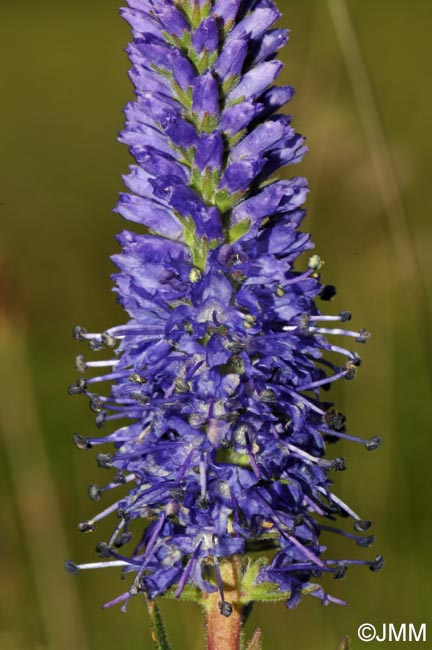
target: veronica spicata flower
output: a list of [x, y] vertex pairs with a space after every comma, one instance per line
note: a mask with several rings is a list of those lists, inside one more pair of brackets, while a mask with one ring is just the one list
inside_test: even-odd
[[[331, 559], [325, 552], [321, 533], [342, 535], [365, 547], [374, 541], [372, 536], [360, 536], [370, 526], [332, 491], [329, 473], [345, 469], [344, 459], [326, 456], [326, 441], [351, 440], [372, 449], [379, 445], [379, 437], [366, 441], [347, 433], [343, 415], [320, 396], [336, 379], [353, 379], [360, 361], [358, 355], [332, 341], [340, 335], [364, 344], [369, 333], [343, 329], [351, 314], [322, 315], [314, 300], [332, 298], [335, 289], [320, 284], [320, 258], [314, 254], [305, 266], [295, 265], [297, 258], [312, 247], [309, 235], [300, 230], [308, 187], [305, 178], [277, 179], [276, 172], [301, 160], [306, 150], [303, 137], [294, 131], [289, 117], [278, 112], [293, 96], [292, 87], [274, 85], [283, 65], [274, 56], [287, 39], [287, 31], [273, 27], [280, 15], [272, 0], [130, 0], [121, 14], [132, 25], [133, 41], [127, 48], [137, 99], [126, 106], [126, 126], [120, 137], [136, 161], [124, 179], [128, 192], [121, 195], [115, 210], [135, 227], [118, 235], [121, 251], [112, 257], [119, 271], [114, 277], [119, 300], [129, 316], [125, 323], [95, 335], [77, 326], [74, 336], [104, 354], [101, 361], [77, 356], [77, 369], [90, 375], [77, 381], [68, 391], [87, 395], [98, 426], [108, 430], [100, 436], [74, 435], [78, 448], [103, 447], [96, 459], [99, 466], [114, 472], [103, 487], [90, 486], [89, 496], [108, 505], [78, 526], [83, 531], [93, 531], [100, 520], [112, 514], [116, 521], [111, 538], [97, 545], [98, 562], [80, 565], [67, 561], [68, 570], [117, 566], [132, 577], [125, 592], [108, 604], [127, 601], [141, 591], [152, 599], [162, 594], [197, 598], [220, 591], [220, 612], [228, 617], [232, 609], [224, 594], [219, 568], [226, 558], [259, 557], [256, 563], [242, 563], [242, 597], [244, 602], [283, 597], [291, 608], [305, 592], [335, 603], [313, 579], [327, 573], [341, 579], [350, 564], [365, 564], [375, 571], [383, 564], [380, 555], [372, 561]], [[339, 515], [353, 519], [355, 532], [349, 532], [332, 523]], [[110, 496], [126, 484], [118, 498]], [[270, 549], [270, 561], [260, 557]], [[110, 387], [100, 395], [99, 384]]]

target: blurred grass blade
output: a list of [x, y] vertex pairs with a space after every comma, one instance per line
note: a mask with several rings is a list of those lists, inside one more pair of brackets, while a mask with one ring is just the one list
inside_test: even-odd
[[151, 633], [152, 639], [157, 650], [171, 650], [171, 646], [169, 642], [159, 607], [155, 601], [147, 598], [146, 599], [147, 606], [150, 619]]
[[350, 642], [350, 638], [347, 636], [345, 636], [338, 645], [337, 650], [350, 650], [351, 646]]
[[260, 628], [256, 628], [252, 637], [250, 641], [247, 646], [246, 650], [262, 650], [262, 633]]
[[358, 40], [345, 0], [327, 0], [330, 12], [341, 48], [369, 145], [378, 185], [381, 193], [397, 258], [398, 266], [402, 273], [408, 296], [417, 317], [423, 345], [428, 357], [428, 372], [432, 374], [432, 344], [430, 336], [431, 327], [427, 296], [421, 268], [403, 204], [399, 185], [376, 102]]
[[[10, 472], [14, 498], [20, 521], [20, 528], [27, 551], [36, 593], [36, 601], [32, 606], [40, 615], [47, 643], [44, 647], [50, 650], [87, 650], [88, 646], [77, 590], [74, 581], [62, 570], [64, 559], [69, 556], [61, 520], [58, 500], [56, 496], [56, 486], [52, 478], [42, 435], [40, 431], [31, 381], [23, 332], [5, 313], [0, 310], [0, 412], [0, 430]], [[32, 582], [23, 570], [22, 575], [26, 585]], [[24, 620], [27, 614], [24, 610], [18, 614]]]

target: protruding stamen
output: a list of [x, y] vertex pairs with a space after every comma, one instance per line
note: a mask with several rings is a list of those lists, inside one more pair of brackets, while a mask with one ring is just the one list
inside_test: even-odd
[[371, 527], [372, 523], [370, 520], [363, 520], [359, 518], [358, 518], [354, 525], [354, 529], [358, 532], [364, 532], [368, 530]]
[[81, 450], [88, 450], [92, 448], [92, 445], [88, 439], [84, 436], [80, 434], [74, 433], [73, 436], [73, 441], [76, 447]]
[[85, 373], [87, 369], [87, 365], [84, 358], [84, 355], [81, 354], [76, 356], [75, 361], [75, 367], [78, 372]]
[[334, 579], [335, 579], [339, 580], [344, 578], [347, 570], [347, 565], [343, 563], [339, 563], [341, 564], [338, 564], [334, 571]]
[[132, 533], [128, 532], [126, 532], [121, 535], [115, 540], [114, 544], [116, 548], [120, 548], [128, 543], [132, 540]]
[[101, 453], [96, 456], [96, 460], [98, 465], [98, 467], [105, 469], [111, 469], [113, 465], [112, 466], [113, 455], [109, 453]]
[[375, 436], [368, 440], [365, 444], [366, 449], [370, 451], [373, 451], [380, 447], [382, 443], [382, 440], [380, 436]]
[[115, 346], [117, 342], [115, 337], [108, 331], [106, 331], [101, 334], [101, 338], [102, 342], [106, 347], [111, 348], [115, 347]]
[[73, 338], [78, 341], [83, 341], [87, 338], [88, 334], [87, 330], [84, 328], [80, 326], [75, 326], [73, 330]]
[[379, 555], [378, 555], [369, 567], [371, 571], [376, 572], [382, 569], [384, 565], [384, 560], [383, 556]]
[[231, 616], [233, 610], [233, 606], [229, 602], [225, 601], [219, 601], [218, 604], [219, 609], [222, 616], [227, 617]]
[[94, 501], [100, 501], [101, 495], [101, 490], [97, 485], [93, 484], [90, 484], [88, 488], [88, 494], [90, 499]]
[[108, 558], [112, 556], [111, 550], [106, 542], [105, 542], [100, 541], [97, 545], [95, 550], [97, 555], [102, 558]]
[[67, 391], [69, 395], [74, 395], [85, 394], [87, 388], [87, 384], [85, 380], [86, 379], [80, 378], [73, 384], [68, 387]]
[[311, 551], [292, 535], [284, 535], [290, 540], [292, 544], [296, 546], [309, 560], [318, 566], [323, 568], [325, 566], [323, 562], [315, 555]]
[[213, 556], [213, 561], [216, 579], [221, 600], [218, 605], [221, 615], [228, 617], [232, 614], [233, 608], [231, 604], [225, 600], [224, 593], [223, 584], [219, 567], [217, 556]]
[[64, 569], [70, 573], [75, 575], [79, 573], [79, 566], [74, 563], [74, 562], [70, 560], [66, 560], [64, 563]]
[[356, 337], [356, 342], [361, 343], [366, 343], [369, 339], [371, 336], [371, 334], [365, 329], [361, 329], [357, 338]]
[[323, 416], [323, 421], [332, 429], [339, 431], [343, 429], [345, 422], [345, 416], [341, 413], [337, 412], [334, 408], [330, 408]]
[[89, 521], [83, 521], [78, 524], [78, 530], [81, 532], [94, 532], [95, 528], [93, 522]]
[[92, 396], [89, 401], [89, 407], [91, 411], [95, 413], [99, 413], [102, 411], [104, 402], [100, 396]]
[[119, 567], [123, 567], [130, 566], [136, 564], [132, 561], [116, 560], [111, 561], [90, 563], [77, 565], [78, 570], [89, 570], [103, 568]]
[[344, 368], [345, 378], [347, 380], [351, 380], [355, 379], [357, 372], [357, 368], [356, 366], [353, 362], [349, 361], [345, 364]]

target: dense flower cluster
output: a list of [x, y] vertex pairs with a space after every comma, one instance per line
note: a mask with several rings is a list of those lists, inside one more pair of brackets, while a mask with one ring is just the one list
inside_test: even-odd
[[[313, 299], [332, 297], [333, 289], [320, 284], [318, 255], [311, 256], [304, 271], [294, 270], [294, 261], [312, 246], [309, 235], [299, 231], [308, 184], [301, 176], [279, 181], [273, 174], [283, 166], [299, 162], [305, 152], [304, 138], [293, 130], [289, 117], [277, 112], [294, 95], [291, 87], [273, 85], [283, 65], [274, 56], [287, 39], [287, 31], [272, 27], [280, 15], [271, 0], [130, 0], [121, 15], [132, 25], [134, 40], [128, 47], [137, 99], [126, 106], [126, 127], [120, 136], [137, 162], [124, 179], [129, 192], [121, 195], [116, 209], [124, 218], [137, 224], [138, 233], [125, 230], [117, 237], [123, 251], [112, 258], [120, 271], [115, 277], [119, 300], [130, 316], [129, 322], [95, 335], [77, 327], [75, 338], [89, 341], [92, 350], [113, 349], [106, 360], [93, 361], [77, 356], [78, 371], [106, 368], [106, 374], [79, 380], [68, 390], [87, 395], [99, 426], [118, 423], [120, 428], [99, 437], [74, 436], [80, 449], [111, 444], [111, 450], [97, 455], [99, 467], [115, 469], [113, 480], [103, 487], [91, 486], [88, 494], [95, 501], [127, 482], [130, 491], [79, 527], [84, 531], [93, 530], [100, 519], [117, 512], [118, 523], [110, 539], [96, 546], [103, 561], [85, 565], [66, 564], [71, 571], [102, 566], [119, 566], [135, 575], [130, 589], [112, 602], [126, 601], [141, 590], [153, 598], [170, 590], [179, 597], [188, 586], [208, 593], [222, 587], [218, 569], [221, 559], [274, 548], [272, 560], [260, 566], [255, 583], [273, 583], [292, 606], [307, 592], [327, 601], [334, 600], [310, 579], [327, 572], [340, 579], [349, 564], [367, 564], [373, 571], [381, 567], [382, 557], [371, 562], [323, 559], [322, 530], [344, 535], [367, 547], [374, 540], [322, 523], [339, 515], [353, 517], [356, 532], [364, 532], [368, 525], [332, 492], [328, 472], [345, 469], [343, 458], [325, 458], [325, 440], [346, 439], [361, 442], [373, 450], [380, 439], [361, 440], [346, 433], [343, 416], [320, 398], [320, 391], [339, 378], [353, 379], [360, 361], [357, 354], [331, 343], [327, 336], [344, 335], [365, 343], [368, 332], [340, 330], [336, 322], [350, 321], [350, 313], [322, 316]], [[99, 382], [111, 382], [108, 396], [96, 392]], [[222, 613], [229, 614], [222, 592]]]

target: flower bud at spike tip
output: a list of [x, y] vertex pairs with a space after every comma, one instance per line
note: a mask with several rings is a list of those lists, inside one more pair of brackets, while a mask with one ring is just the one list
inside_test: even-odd
[[[157, 596], [193, 597], [202, 602], [212, 598], [219, 625], [232, 625], [247, 602], [281, 597], [291, 609], [308, 593], [327, 603], [338, 602], [314, 581], [328, 574], [340, 580], [350, 564], [362, 564], [377, 572], [384, 560], [332, 560], [331, 532], [345, 536], [359, 554], [374, 538], [357, 536], [371, 526], [340, 499], [333, 472], [345, 470], [344, 458], [327, 456], [326, 444], [342, 440], [359, 442], [371, 451], [382, 442], [378, 436], [365, 441], [347, 428], [345, 418], [323, 395], [337, 380], [355, 378], [361, 359], [352, 348], [370, 338], [365, 328], [346, 328], [352, 312], [318, 308], [337, 294], [334, 286], [321, 284], [322, 261], [302, 227], [308, 181], [290, 168], [306, 153], [305, 137], [296, 132], [284, 111], [293, 94], [292, 87], [276, 85], [282, 66], [275, 56], [287, 39], [285, 31], [274, 27], [280, 15], [274, 1], [127, 0], [121, 14], [132, 27], [133, 39], [127, 48], [136, 98], [125, 106], [125, 126], [119, 137], [134, 158], [115, 209], [127, 224], [117, 238], [115, 288], [125, 315], [121, 323], [94, 334], [77, 325], [72, 332], [76, 341], [88, 341], [89, 351], [76, 357], [76, 371], [87, 373], [68, 388], [71, 395], [85, 395], [101, 434], [88, 439], [76, 433], [73, 442], [80, 449], [103, 446], [95, 458], [99, 467], [112, 472], [102, 488], [91, 484], [87, 494], [97, 505], [91, 519], [78, 524], [81, 532], [92, 532], [102, 518], [113, 523], [110, 537], [96, 546], [99, 562], [77, 565], [68, 560], [65, 567], [74, 574], [79, 568], [122, 567], [122, 577], [129, 581], [124, 594], [106, 605], [122, 602], [143, 591], [151, 604]], [[226, 580], [226, 570], [237, 562], [239, 570], [236, 579]], [[340, 517], [347, 530], [327, 525]]]

